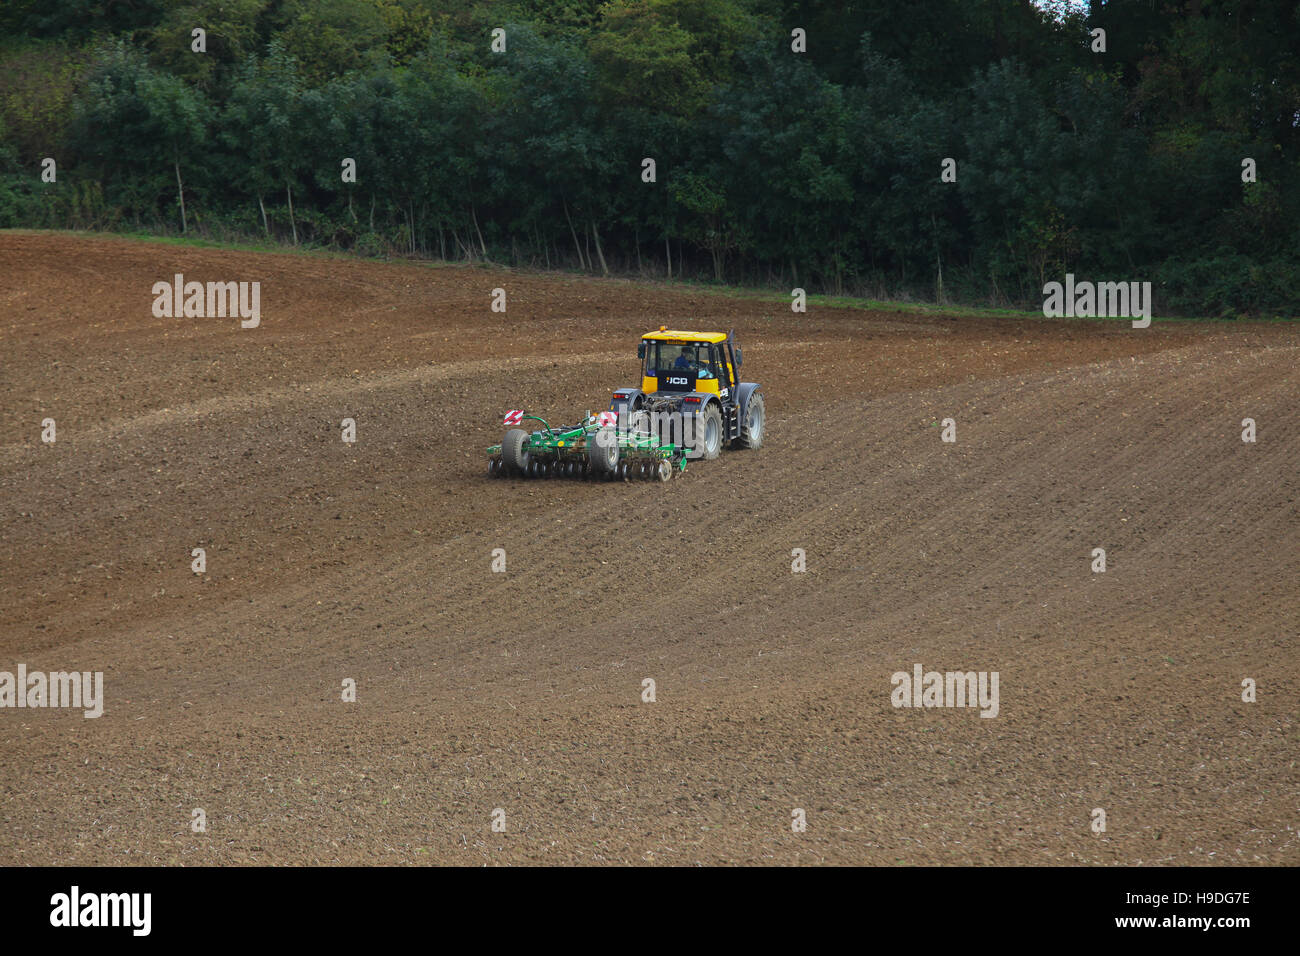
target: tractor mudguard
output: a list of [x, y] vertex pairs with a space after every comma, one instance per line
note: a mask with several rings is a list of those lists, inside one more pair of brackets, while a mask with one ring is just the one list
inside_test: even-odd
[[736, 398], [738, 415], [736, 419], [740, 422], [744, 422], [747, 408], [750, 398], [753, 394], [761, 389], [760, 383], [746, 382], [741, 382], [736, 389]]
[[[687, 413], [702, 413], [709, 403], [721, 406], [717, 395], [706, 392], [690, 392], [686, 393], [671, 393], [675, 399], [680, 394], [682, 401], [682, 412]], [[698, 402], [688, 402], [691, 398], [698, 399]]]
[[631, 410], [639, 404], [644, 394], [639, 387], [623, 387], [615, 390], [611, 401], [610, 410], [617, 412], [624, 408]]

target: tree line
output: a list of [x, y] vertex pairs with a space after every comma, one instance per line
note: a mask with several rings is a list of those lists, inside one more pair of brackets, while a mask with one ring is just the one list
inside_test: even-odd
[[1116, 0], [1084, 4], [996, 0], [610, 0], [518, 0], [464, 5], [442, 0], [140, 0], [9, 0], [0, 18], [0, 226], [144, 230], [228, 239], [252, 237], [387, 256], [399, 255], [745, 284], [884, 298], [1037, 307], [1045, 283], [1071, 273], [1093, 280], [1152, 281], [1158, 314], [1296, 315], [1300, 294], [1300, 7], [1282, 0]]

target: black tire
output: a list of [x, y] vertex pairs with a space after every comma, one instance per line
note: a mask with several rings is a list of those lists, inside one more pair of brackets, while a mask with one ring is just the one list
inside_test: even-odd
[[723, 445], [721, 412], [717, 405], [710, 404], [696, 421], [697, 434], [693, 437], [695, 446], [700, 452], [699, 457], [705, 460], [713, 460], [719, 457]]
[[506, 433], [502, 446], [502, 460], [507, 473], [527, 475], [531, 457], [527, 449], [529, 433], [522, 429], [512, 429]]
[[591, 471], [600, 474], [610, 474], [614, 472], [619, 463], [619, 449], [615, 430], [611, 428], [601, 428], [589, 437], [587, 450]]
[[739, 436], [735, 444], [737, 448], [757, 449], [761, 447], [765, 434], [766, 421], [765, 416], [765, 404], [761, 392], [755, 392], [750, 398], [745, 411], [745, 419], [741, 424]]

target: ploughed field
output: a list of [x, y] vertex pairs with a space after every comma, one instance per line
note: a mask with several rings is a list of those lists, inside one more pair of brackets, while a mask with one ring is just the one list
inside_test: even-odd
[[[201, 248], [62, 234], [0, 232], [0, 671], [103, 671], [104, 711], [0, 707], [0, 864], [657, 863], [1299, 864], [1300, 327], [1285, 324], [1097, 322], [811, 308], [798, 316], [778, 297], [735, 298], [666, 284]], [[737, 331], [748, 377], [763, 383], [769, 421], [764, 447], [692, 465], [671, 483], [489, 480], [484, 451], [502, 437], [501, 412], [518, 407], [570, 425], [637, 377], [636, 337], [657, 326]], [[238, 318], [155, 318], [152, 286], [179, 273], [188, 281], [260, 281], [261, 326], [243, 330]], [[893, 674], [996, 672], [997, 708], [899, 707]], [[192, 573], [192, 549], [206, 549], [206, 573]], [[356, 443], [341, 441], [342, 419], [356, 420]], [[1242, 442], [1242, 419], [1256, 420], [1257, 442]], [[490, 311], [496, 287], [506, 289], [507, 312]], [[43, 419], [56, 420], [56, 442], [41, 442]], [[493, 549], [505, 549], [506, 572], [492, 572]]]

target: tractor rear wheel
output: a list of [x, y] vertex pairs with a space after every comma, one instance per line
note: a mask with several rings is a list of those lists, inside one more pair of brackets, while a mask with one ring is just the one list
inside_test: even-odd
[[761, 393], [755, 393], [750, 398], [745, 410], [745, 418], [741, 425], [739, 437], [736, 441], [736, 447], [741, 448], [757, 449], [761, 447], [765, 430], [765, 406], [763, 397]]
[[722, 446], [722, 419], [720, 409], [714, 404], [710, 404], [697, 420], [696, 425], [698, 432], [695, 443], [702, 453], [701, 457], [705, 460], [713, 460], [719, 457]]
[[506, 433], [502, 443], [502, 461], [507, 472], [511, 474], [527, 474], [531, 457], [527, 449], [529, 433], [522, 429], [512, 429]]

